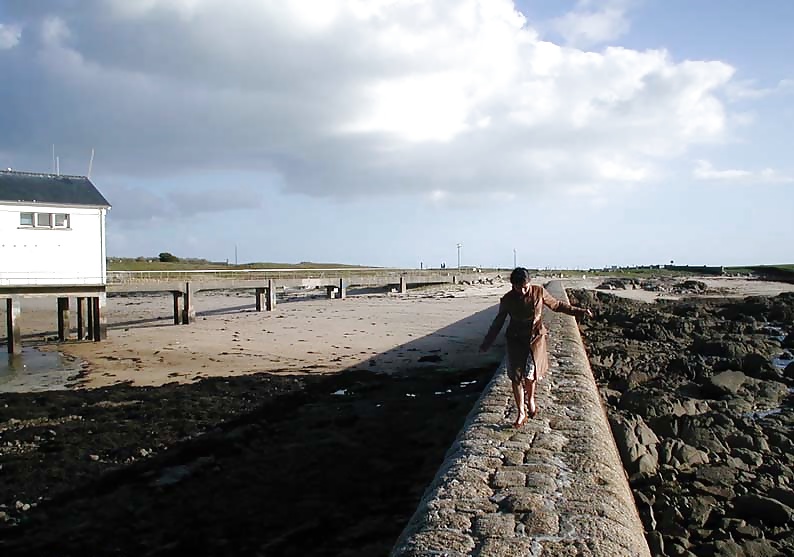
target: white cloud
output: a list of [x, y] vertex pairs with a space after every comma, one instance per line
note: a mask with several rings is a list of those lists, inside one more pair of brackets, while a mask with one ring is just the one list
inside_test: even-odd
[[11, 49], [18, 45], [22, 35], [22, 31], [19, 26], [0, 23], [0, 50], [6, 50]]
[[611, 42], [626, 34], [630, 28], [627, 12], [631, 6], [631, 0], [609, 0], [598, 2], [593, 2], [589, 0], [579, 0], [574, 10], [552, 21], [551, 25], [565, 40], [568, 45], [584, 48], [590, 47]]
[[439, 202], [470, 195], [506, 196], [551, 190], [606, 193], [611, 188], [654, 181], [667, 161], [697, 144], [724, 140], [731, 116], [719, 98], [732, 80], [733, 68], [721, 62], [673, 62], [665, 51], [638, 51], [614, 47], [595, 53], [542, 41], [509, 0], [330, 0], [323, 2], [171, 0], [96, 0], [63, 7], [60, 2], [25, 3], [25, 25], [39, 30], [39, 41], [24, 45], [30, 62], [9, 67], [9, 83], [34, 83], [38, 92], [34, 104], [27, 95], [0, 93], [0, 130], [0, 151], [12, 154], [18, 167], [28, 151], [45, 151], [54, 141], [62, 154], [62, 170], [69, 148], [81, 157], [95, 146], [99, 155], [95, 169], [117, 175], [185, 175], [203, 170], [275, 173], [286, 190], [314, 195], [342, 197], [416, 193]]
[[709, 161], [703, 160], [697, 160], [693, 173], [694, 177], [699, 180], [740, 183], [751, 183], [774, 184], [790, 183], [794, 182], [794, 178], [782, 175], [769, 167], [760, 171], [752, 171], [737, 169], [716, 170]]
[[726, 90], [729, 99], [733, 101], [752, 100], [756, 100], [775, 95], [784, 95], [794, 93], [794, 79], [785, 79], [780, 81], [773, 87], [758, 87], [754, 80], [747, 80], [731, 84]]

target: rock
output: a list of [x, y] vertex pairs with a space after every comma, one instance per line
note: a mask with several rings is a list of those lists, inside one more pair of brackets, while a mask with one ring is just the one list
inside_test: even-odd
[[730, 340], [723, 340], [705, 339], [700, 337], [695, 339], [691, 346], [691, 350], [696, 353], [705, 356], [713, 356], [732, 360], [741, 361], [747, 353], [747, 350], [742, 343]]
[[646, 538], [650, 550], [652, 555], [665, 555], [665, 547], [663, 538], [660, 532], [653, 531], [646, 534]]
[[744, 552], [747, 557], [779, 557], [782, 555], [790, 555], [790, 553], [782, 553], [773, 546], [769, 540], [765, 539], [754, 539], [745, 541], [742, 545]]
[[736, 483], [737, 471], [729, 466], [718, 465], [716, 466], [701, 467], [695, 472], [695, 476], [697, 479], [705, 484], [728, 486], [732, 486]]
[[732, 540], [718, 540], [710, 544], [710, 548], [707, 549], [708, 553], [703, 553], [717, 557], [747, 557], [740, 544]]
[[775, 499], [758, 495], [745, 495], [737, 498], [734, 502], [735, 510], [737, 515], [750, 521], [759, 520], [765, 523], [780, 526], [784, 526], [792, 520], [792, 508]]
[[739, 371], [725, 371], [712, 376], [705, 386], [709, 392], [716, 393], [717, 395], [736, 394], [746, 381], [746, 375]]
[[794, 493], [791, 489], [787, 489], [778, 487], [775, 487], [769, 490], [768, 495], [769, 496], [794, 509]]
[[656, 447], [659, 441], [656, 435], [640, 416], [634, 416], [627, 418], [616, 415], [609, 418], [615, 440], [624, 463], [624, 467], [631, 473], [641, 472], [648, 473], [656, 469], [658, 462], [658, 453]]
[[722, 439], [729, 434], [729, 430], [715, 425], [713, 421], [707, 417], [697, 416], [682, 416], [679, 420], [679, 438], [686, 443], [692, 446], [719, 454], [725, 454], [727, 451]]
[[709, 463], [709, 459], [708, 454], [677, 439], [665, 439], [659, 447], [659, 460], [661, 463], [668, 464], [682, 470], [690, 469], [697, 466]]
[[754, 468], [763, 465], [763, 456], [757, 452], [744, 448], [736, 448], [731, 451], [731, 456], [732, 456], [740, 460], [750, 467]]
[[790, 380], [794, 380], [794, 362], [791, 362], [784, 368], [783, 373], [786, 378]]
[[763, 379], [766, 378], [773, 378], [779, 374], [769, 359], [769, 358], [757, 353], [751, 353], [744, 356], [742, 360], [742, 370], [749, 376]]

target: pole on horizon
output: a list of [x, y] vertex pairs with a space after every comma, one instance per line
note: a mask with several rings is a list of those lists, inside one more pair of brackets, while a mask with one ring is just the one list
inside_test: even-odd
[[460, 269], [461, 263], [461, 253], [462, 243], [458, 243], [457, 246], [457, 268]]
[[513, 267], [516, 268], [517, 266], [517, 252], [516, 248], [513, 248], [513, 257], [514, 263]]

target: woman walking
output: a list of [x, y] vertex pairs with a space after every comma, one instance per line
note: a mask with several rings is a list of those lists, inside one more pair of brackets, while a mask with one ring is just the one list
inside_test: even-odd
[[541, 319], [543, 305], [554, 311], [576, 316], [593, 316], [589, 309], [578, 307], [556, 299], [542, 286], [530, 284], [530, 276], [528, 270], [519, 266], [511, 272], [510, 279], [513, 288], [500, 299], [499, 310], [480, 347], [481, 352], [487, 351], [498, 335], [508, 315], [511, 319], [506, 332], [507, 350], [507, 372], [512, 384], [512, 388], [518, 411], [515, 427], [521, 427], [529, 417], [534, 417], [537, 412], [535, 397], [536, 382], [543, 378], [548, 368], [548, 357], [546, 347], [547, 330]]

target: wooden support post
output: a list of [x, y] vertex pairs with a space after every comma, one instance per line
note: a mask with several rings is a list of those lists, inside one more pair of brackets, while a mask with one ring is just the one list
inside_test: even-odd
[[273, 279], [268, 279], [266, 306], [266, 311], [274, 311], [276, 304], [276, 298], [275, 283]]
[[187, 325], [194, 321], [196, 316], [195, 308], [193, 306], [192, 286], [190, 282], [186, 282], [184, 296], [184, 308], [182, 314], [182, 324]]
[[180, 300], [182, 296], [182, 292], [178, 291], [171, 291], [173, 298], [173, 319], [175, 325], [179, 325], [181, 322]]
[[17, 355], [22, 353], [21, 333], [19, 320], [21, 309], [20, 303], [18, 298], [12, 297], [6, 299], [7, 344], [7, 350], [9, 355]]
[[263, 301], [266, 289], [261, 287], [255, 288], [255, 295], [256, 311], [261, 312], [263, 308]]
[[96, 340], [94, 337], [95, 328], [94, 323], [94, 305], [92, 297], [86, 297], [87, 307], [87, 327], [85, 339], [88, 340]]
[[333, 299], [337, 290], [336, 286], [327, 285], [326, 288], [326, 298], [329, 299]]
[[69, 299], [68, 297], [57, 297], [57, 313], [58, 339], [62, 342], [69, 339], [70, 329], [70, 322]]
[[457, 284], [458, 280], [457, 281], [457, 276], [453, 275], [452, 280], [452, 284]]
[[339, 287], [338, 298], [341, 299], [345, 299], [346, 297], [346, 287], [347, 285], [345, 280], [340, 278], [339, 283]]
[[86, 297], [76, 297], [77, 315], [77, 327], [76, 336], [77, 340], [81, 340], [86, 338]]
[[92, 298], [93, 314], [92, 326], [93, 336], [93, 340], [97, 342], [103, 340], [107, 339], [107, 323], [104, 311], [106, 306], [106, 294], [103, 293], [98, 296]]
[[407, 284], [406, 280], [404, 276], [400, 276], [400, 293], [402, 294], [406, 294], [407, 292]]

